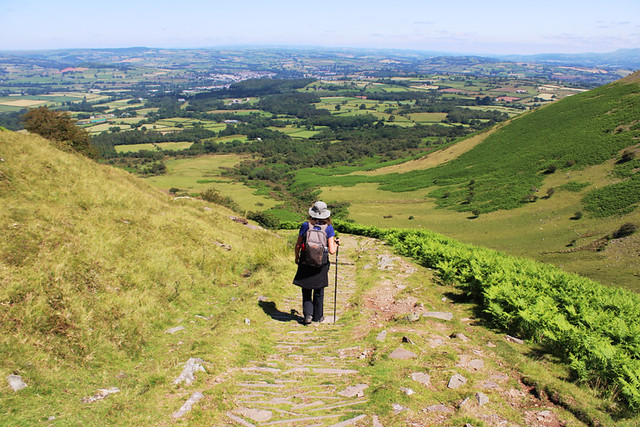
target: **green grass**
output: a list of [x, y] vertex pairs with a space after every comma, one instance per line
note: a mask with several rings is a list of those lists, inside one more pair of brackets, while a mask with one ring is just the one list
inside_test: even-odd
[[127, 152], [138, 152], [144, 150], [151, 151], [155, 151], [157, 150], [154, 144], [150, 143], [146, 143], [142, 144], [122, 145], [118, 145], [114, 147], [116, 152], [120, 153]]
[[[166, 415], [181, 406], [186, 389], [172, 384], [189, 357], [200, 357], [212, 363], [206, 367], [213, 376], [260, 354], [272, 344], [262, 336], [262, 325], [252, 322], [252, 334], [242, 333], [245, 318], [259, 317], [262, 312], [255, 302], [255, 293], [269, 292], [276, 296], [293, 274], [286, 243], [266, 232], [256, 232], [229, 219], [230, 211], [192, 199], [173, 199], [123, 171], [98, 165], [81, 156], [60, 152], [41, 138], [3, 131], [0, 136], [0, 150], [5, 161], [0, 163], [0, 228], [5, 236], [0, 243], [0, 373], [4, 378], [12, 373], [21, 375], [29, 387], [18, 394], [5, 387], [0, 390], [2, 422], [11, 425], [34, 425], [53, 415], [63, 425], [89, 425], [99, 418], [104, 425], [146, 425], [166, 422]], [[94, 404], [85, 404], [80, 400], [108, 387], [118, 387], [122, 392]], [[188, 330], [171, 335], [164, 332], [169, 327], [184, 325]], [[230, 245], [231, 250], [222, 249], [216, 242]]]
[[190, 194], [201, 193], [212, 186], [224, 196], [231, 197], [242, 211], [255, 211], [269, 209], [280, 203], [268, 197], [268, 195], [261, 194], [255, 189], [225, 177], [221, 175], [225, 168], [231, 168], [245, 158], [238, 155], [209, 155], [192, 158], [167, 160], [167, 174], [160, 176], [156, 176], [145, 179], [148, 183], [167, 192], [170, 188], [178, 188], [183, 192]]

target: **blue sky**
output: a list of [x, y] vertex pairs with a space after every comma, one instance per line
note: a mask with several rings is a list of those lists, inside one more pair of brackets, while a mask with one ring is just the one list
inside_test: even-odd
[[505, 54], [608, 52], [619, 48], [640, 48], [640, 0], [611, 0], [607, 2], [588, 0], [487, 1], [457, 0], [406, 0], [400, 1], [328, 0], [318, 1], [296, 0], [208, 0], [111, 0], [102, 2], [67, 0], [0, 0], [0, 50], [67, 48], [106, 48], [139, 46], [192, 48], [237, 45], [270, 45], [415, 49], [484, 54]]

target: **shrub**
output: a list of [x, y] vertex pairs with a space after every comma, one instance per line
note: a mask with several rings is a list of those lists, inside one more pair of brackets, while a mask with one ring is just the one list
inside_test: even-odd
[[636, 154], [634, 151], [630, 150], [626, 150], [622, 155], [620, 159], [616, 162], [619, 164], [628, 162], [636, 158]]
[[80, 128], [75, 125], [75, 120], [71, 118], [70, 114], [66, 112], [53, 110], [43, 106], [28, 111], [23, 118], [25, 129], [30, 132], [35, 133], [45, 138], [55, 142], [58, 147], [64, 149], [70, 149], [81, 153], [90, 158], [97, 158], [97, 152], [90, 144], [90, 134], [84, 129]]
[[551, 187], [547, 189], [546, 194], [546, 198], [548, 199], [555, 193], [555, 189], [552, 187]]
[[221, 195], [214, 187], [207, 189], [204, 193], [200, 194], [202, 199], [209, 202], [218, 204], [228, 208], [234, 211], [239, 211], [239, 207], [233, 200], [231, 197]]
[[270, 229], [278, 229], [280, 225], [280, 220], [274, 215], [264, 212], [247, 212], [247, 218], [254, 221], [258, 223], [264, 227]]
[[629, 222], [624, 224], [617, 230], [613, 233], [612, 238], [621, 238], [626, 237], [631, 235], [637, 231], [637, 225]]
[[573, 220], [578, 220], [582, 218], [583, 217], [583, 213], [582, 211], [578, 211], [576, 212], [575, 212], [573, 217], [569, 218]]
[[552, 174], [556, 172], [557, 168], [558, 167], [554, 164], [550, 164], [545, 170], [544, 173], [547, 174]]
[[171, 194], [175, 194], [180, 191], [180, 189], [175, 187], [171, 187], [169, 190], [170, 195]]

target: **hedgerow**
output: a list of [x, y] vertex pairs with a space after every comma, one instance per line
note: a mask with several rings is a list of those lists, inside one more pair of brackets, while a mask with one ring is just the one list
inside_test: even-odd
[[[575, 274], [565, 272], [553, 266], [525, 259], [509, 256], [493, 250], [471, 246], [428, 231], [403, 229], [382, 229], [335, 220], [334, 225], [337, 231], [383, 239], [395, 247], [401, 254], [411, 257], [424, 266], [435, 269], [443, 281], [454, 283], [477, 301], [488, 318], [502, 329], [537, 343], [548, 352], [556, 355], [569, 364], [579, 381], [599, 386], [601, 391], [616, 396], [632, 411], [640, 410], [640, 302], [640, 296], [622, 289], [610, 288]], [[298, 228], [299, 222], [281, 225], [288, 228]]]

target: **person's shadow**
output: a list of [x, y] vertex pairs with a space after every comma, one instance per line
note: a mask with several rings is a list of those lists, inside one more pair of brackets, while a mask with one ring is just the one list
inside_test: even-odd
[[289, 313], [278, 310], [276, 306], [275, 302], [269, 301], [258, 301], [259, 305], [265, 313], [275, 320], [283, 322], [296, 321], [300, 323], [304, 320], [303, 318], [296, 310], [292, 309]]

